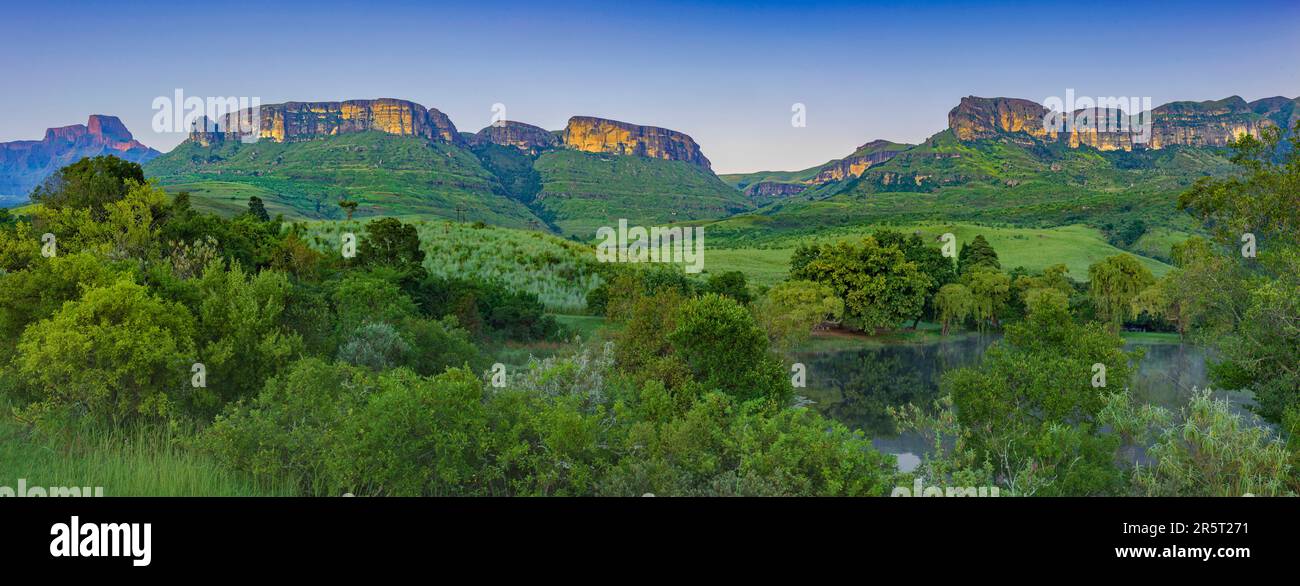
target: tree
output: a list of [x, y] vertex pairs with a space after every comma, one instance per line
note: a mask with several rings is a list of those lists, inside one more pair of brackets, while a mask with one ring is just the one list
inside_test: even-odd
[[347, 220], [351, 221], [356, 210], [359, 204], [359, 202], [344, 199], [340, 199], [338, 205], [345, 211]]
[[948, 335], [951, 324], [956, 323], [960, 324], [973, 314], [975, 300], [969, 289], [959, 283], [952, 283], [943, 286], [938, 292], [935, 298], [935, 305], [938, 311], [942, 327], [942, 335]]
[[87, 290], [80, 300], [67, 303], [51, 317], [27, 328], [19, 342], [16, 362], [19, 373], [48, 407], [82, 406], [95, 416], [119, 420], [141, 417], [166, 417], [172, 415], [175, 403], [190, 385], [191, 367], [197, 357], [194, 341], [195, 325], [189, 311], [181, 305], [161, 300], [130, 280], [122, 279], [111, 285]]
[[360, 243], [358, 249], [358, 260], [364, 265], [383, 265], [406, 270], [421, 270], [425, 254], [420, 248], [419, 236], [415, 226], [403, 223], [395, 218], [384, 218], [370, 221], [366, 226], [367, 235]]
[[138, 164], [109, 155], [82, 159], [57, 171], [36, 188], [31, 195], [31, 201], [51, 210], [75, 209], [88, 211], [93, 219], [102, 220], [105, 216], [105, 205], [124, 198], [131, 186], [146, 183], [142, 167]]
[[[1290, 145], [1282, 145], [1282, 130], [1268, 127], [1258, 139], [1245, 134], [1233, 143], [1233, 161], [1244, 172], [1239, 176], [1201, 179], [1179, 198], [1179, 206], [1200, 218], [1220, 245], [1218, 254], [1211, 253], [1211, 247], [1200, 241], [1175, 252], [1184, 258], [1173, 291], [1194, 318], [1198, 336], [1218, 352], [1219, 360], [1211, 366], [1211, 379], [1222, 388], [1250, 388], [1259, 404], [1257, 411], [1268, 420], [1300, 422], [1300, 305], [1300, 123], [1289, 136]], [[1241, 248], [1248, 233], [1256, 238], [1257, 258], [1246, 258]]]
[[1009, 276], [990, 267], [977, 264], [962, 276], [962, 284], [971, 292], [971, 315], [977, 322], [982, 330], [986, 322], [996, 329], [1000, 324], [999, 317], [1003, 312], [1010, 297], [1011, 280]]
[[257, 196], [251, 196], [248, 201], [248, 209], [247, 213], [254, 218], [261, 221], [266, 222], [270, 222], [270, 217], [261, 198]]
[[[940, 248], [927, 245], [917, 232], [906, 236], [899, 232], [888, 230], [879, 230], [872, 234], [882, 246], [895, 246], [901, 250], [907, 260], [916, 264], [919, 271], [931, 279], [925, 295], [926, 301], [923, 313], [931, 316], [936, 315], [934, 297], [941, 287], [957, 280], [957, 273], [952, 259], [944, 256]], [[917, 314], [912, 327], [915, 329], [923, 314]]]
[[755, 303], [754, 312], [759, 323], [767, 333], [768, 339], [782, 350], [786, 350], [806, 340], [814, 327], [825, 322], [838, 320], [843, 316], [844, 304], [827, 285], [809, 281], [784, 281], [771, 289]]
[[198, 319], [197, 340], [201, 359], [207, 368], [206, 387], [193, 390], [189, 399], [195, 410], [211, 415], [216, 413], [225, 403], [254, 395], [268, 379], [297, 358], [303, 349], [302, 339], [281, 324], [292, 286], [284, 273], [269, 270], [250, 275], [236, 262], [226, 269], [220, 260], [207, 265], [197, 284], [200, 300], [195, 312]]
[[981, 267], [1000, 270], [1001, 266], [996, 252], [982, 235], [978, 235], [968, 244], [963, 242], [958, 255], [958, 273], [962, 275]]
[[[1102, 433], [1098, 418], [1111, 391], [1125, 388], [1141, 355], [1123, 352], [1124, 340], [1095, 323], [1079, 325], [1070, 316], [1064, 293], [1044, 288], [1030, 297], [1027, 319], [1007, 325], [1005, 338], [988, 348], [979, 366], [950, 370], [943, 376], [941, 388], [952, 397], [949, 406], [941, 407], [938, 420], [913, 414], [902, 422], [913, 429], [919, 420], [932, 429], [947, 429], [948, 442], [938, 441], [940, 459], [947, 459], [944, 474], [963, 469], [974, 476], [987, 461], [991, 479], [1015, 494], [1113, 494], [1121, 490], [1121, 478], [1113, 463], [1119, 439]], [[1095, 363], [1107, 368], [1107, 386], [1093, 386]]]
[[1115, 330], [1125, 318], [1133, 315], [1132, 302], [1142, 291], [1154, 284], [1155, 280], [1151, 272], [1132, 255], [1122, 254], [1109, 257], [1089, 266], [1090, 290], [1098, 315]]
[[704, 292], [710, 292], [729, 297], [742, 304], [748, 304], [751, 300], [751, 296], [748, 290], [746, 277], [744, 273], [739, 271], [730, 271], [717, 275], [711, 275], [704, 288]]
[[872, 237], [867, 237], [858, 244], [843, 242], [821, 245], [812, 259], [790, 274], [795, 279], [810, 280], [826, 284], [845, 302], [845, 323], [868, 331], [878, 329], [897, 327], [902, 321], [915, 318], [923, 309], [931, 279], [916, 268], [897, 247], [883, 247]]
[[766, 333], [758, 327], [751, 313], [732, 299], [710, 293], [690, 300], [682, 305], [674, 327], [667, 337], [676, 355], [687, 365], [695, 379], [709, 389], [720, 389], [742, 401], [757, 398], [767, 399], [779, 406], [785, 407], [792, 395], [792, 387], [781, 365], [769, 351]]

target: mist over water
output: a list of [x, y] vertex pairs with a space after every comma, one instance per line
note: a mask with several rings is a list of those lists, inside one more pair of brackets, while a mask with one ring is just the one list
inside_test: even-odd
[[[914, 433], [899, 433], [886, 408], [910, 403], [929, 408], [939, 397], [941, 377], [947, 370], [977, 365], [985, 351], [1000, 335], [972, 336], [949, 338], [940, 342], [887, 344], [842, 350], [795, 353], [794, 358], [807, 366], [807, 385], [802, 394], [814, 402], [811, 407], [851, 428], [863, 430], [879, 450], [898, 455], [900, 468], [905, 471], [915, 468], [931, 447], [927, 440]], [[1187, 403], [1194, 389], [1203, 389], [1209, 384], [1205, 349], [1186, 343], [1130, 343], [1125, 344], [1125, 350], [1142, 349], [1145, 354], [1130, 388], [1134, 401], [1159, 405], [1175, 412]], [[1238, 407], [1238, 412], [1247, 415], [1248, 395], [1239, 392], [1215, 391], [1215, 398], [1225, 398]]]

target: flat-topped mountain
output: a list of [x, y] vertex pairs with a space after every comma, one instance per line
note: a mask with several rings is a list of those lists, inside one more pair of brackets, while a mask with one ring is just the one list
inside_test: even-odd
[[[1023, 134], [1040, 140], [1063, 141], [1073, 148], [1085, 145], [1102, 150], [1131, 150], [1136, 147], [1157, 149], [1175, 146], [1225, 147], [1235, 136], [1246, 134], [1258, 137], [1263, 129], [1270, 126], [1292, 127], [1298, 118], [1297, 109], [1300, 99], [1277, 97], [1248, 102], [1237, 96], [1215, 101], [1195, 102], [1183, 101], [1162, 105], [1150, 111], [1151, 134], [1145, 144], [1138, 136], [1139, 129], [1132, 125], [1127, 132], [1106, 125], [1102, 119], [1116, 120], [1124, 113], [1109, 109], [1099, 110], [1094, 129], [1044, 126], [1049, 110], [1037, 102], [1013, 98], [985, 98], [968, 96], [949, 112], [949, 127], [959, 139], [965, 141], [994, 138], [1009, 134]], [[1076, 116], [1085, 110], [1076, 110], [1069, 115]]]
[[[464, 143], [452, 121], [440, 111], [406, 100], [383, 98], [371, 100], [350, 100], [339, 102], [290, 102], [279, 104], [262, 105], [258, 109], [259, 122], [258, 126], [259, 138], [282, 142], [294, 142], [344, 134], [376, 131], [394, 135], [419, 137], [431, 141], [459, 144]], [[191, 140], [203, 145], [240, 139], [239, 126], [232, 118], [238, 116], [249, 118], [248, 110], [229, 114], [216, 122], [216, 129], [201, 128], [191, 134]]]
[[571, 117], [563, 133], [563, 143], [566, 147], [585, 152], [618, 154], [687, 162], [706, 169], [711, 169], [711, 163], [702, 153], [700, 147], [689, 135], [673, 130], [650, 126], [643, 126], [607, 119], [584, 116]]
[[162, 154], [140, 143], [116, 116], [91, 115], [86, 123], [48, 129], [43, 139], [0, 143], [0, 195], [25, 196], [38, 184], [58, 169], [84, 158], [110, 154], [126, 160], [143, 163]]

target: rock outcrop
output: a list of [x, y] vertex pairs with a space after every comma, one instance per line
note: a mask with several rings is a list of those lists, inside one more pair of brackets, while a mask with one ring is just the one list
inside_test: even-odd
[[[1149, 112], [1150, 134], [1143, 137], [1138, 119], [1122, 120], [1125, 112], [1115, 109], [1076, 110], [1061, 118], [1062, 124], [1056, 124], [1045, 107], [1033, 101], [1011, 98], [982, 98], [964, 97], [949, 114], [949, 127], [958, 139], [965, 141], [1018, 135], [1049, 141], [1065, 140], [1074, 149], [1084, 144], [1101, 150], [1130, 150], [1134, 148], [1158, 149], [1176, 145], [1222, 147], [1238, 136], [1247, 134], [1258, 137], [1265, 127], [1280, 125], [1290, 128], [1300, 117], [1300, 98], [1268, 98], [1249, 103], [1237, 96], [1217, 101], [1195, 102], [1175, 102], [1157, 107]], [[1080, 115], [1089, 115], [1093, 118], [1091, 127], [1063, 124], [1064, 119], [1083, 120]]]
[[[376, 131], [397, 135], [418, 137], [435, 142], [462, 144], [463, 140], [450, 119], [440, 111], [405, 100], [385, 98], [372, 100], [351, 100], [340, 102], [292, 102], [259, 106], [257, 113], [258, 123], [256, 127], [259, 140], [272, 140], [278, 142], [293, 142], [343, 134]], [[227, 114], [212, 127], [204, 128], [204, 123], [190, 135], [190, 139], [204, 145], [230, 140], [241, 140], [240, 121], [251, 119], [248, 109], [240, 112]]]
[[470, 141], [475, 144], [483, 144], [490, 143], [505, 146], [512, 146], [524, 151], [535, 153], [558, 146], [561, 140], [555, 133], [533, 125], [512, 121], [503, 121], [481, 129]]
[[631, 155], [670, 160], [685, 161], [706, 169], [712, 168], [710, 162], [702, 153], [698, 144], [689, 136], [683, 133], [663, 128], [635, 125], [623, 122], [593, 117], [575, 116], [570, 119], [563, 133], [563, 143], [566, 147], [585, 152]]
[[25, 196], [44, 179], [62, 167], [74, 163], [83, 158], [104, 155], [113, 155], [123, 159], [139, 163], [146, 162], [162, 154], [136, 140], [122, 122], [115, 116], [91, 115], [87, 123], [48, 129], [43, 139], [0, 143], [0, 196]]
[[808, 183], [819, 184], [861, 176], [864, 171], [870, 167], [889, 160], [902, 150], [910, 146], [885, 140], [874, 140], [861, 146], [851, 155], [842, 159], [832, 161], [823, 166], [819, 172]]
[[744, 194], [757, 205], [764, 205], [770, 202], [788, 198], [797, 195], [809, 187], [807, 183], [794, 183], [775, 181], [762, 181], [751, 184], [744, 189]]

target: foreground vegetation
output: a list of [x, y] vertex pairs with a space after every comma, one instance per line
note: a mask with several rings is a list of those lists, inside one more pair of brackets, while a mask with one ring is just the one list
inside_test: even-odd
[[[754, 288], [741, 271], [717, 271], [696, 279], [670, 267], [643, 265], [588, 266], [562, 241], [472, 226], [404, 223], [396, 218], [306, 226], [275, 221], [259, 198], [233, 219], [197, 211], [184, 193], [171, 200], [134, 165], [108, 157], [84, 160], [63, 170], [40, 189], [25, 216], [5, 218], [0, 240], [0, 389], [9, 407], [1, 425], [4, 473], [54, 484], [104, 483], [106, 493], [394, 495], [888, 495], [896, 485], [995, 486], [1010, 495], [1284, 495], [1300, 490], [1296, 465], [1300, 412], [1300, 214], [1300, 147], [1283, 152], [1275, 133], [1237, 143], [1237, 176], [1197, 181], [1179, 201], [1210, 234], [1174, 245], [1164, 270], [1128, 254], [1108, 255], [1079, 268], [1060, 261], [1037, 268], [1010, 267], [993, 239], [978, 234], [963, 240], [955, 262], [922, 235], [896, 230], [804, 243], [790, 251], [785, 278]], [[940, 336], [968, 330], [1004, 333], [977, 365], [945, 373], [939, 402], [895, 408], [896, 424], [933, 439], [934, 450], [914, 472], [903, 473], [863, 435], [806, 408], [798, 368], [784, 356], [827, 325], [872, 334], [916, 330], [923, 319], [937, 325]], [[1161, 331], [1202, 341], [1217, 352], [1210, 379], [1221, 388], [1250, 390], [1269, 429], [1251, 425], [1222, 403], [1200, 393], [1180, 414], [1134, 404], [1127, 390], [1142, 351], [1125, 351], [1122, 329]], [[493, 362], [501, 344], [571, 340], [572, 328], [606, 332], [561, 354], [509, 369]], [[586, 313], [604, 316], [609, 328], [596, 328], [592, 319], [555, 319], [547, 309], [577, 309], [580, 294]], [[358, 236], [355, 256], [336, 242], [349, 229]], [[1258, 246], [1245, 255], [1238, 245], [1247, 232]]]

